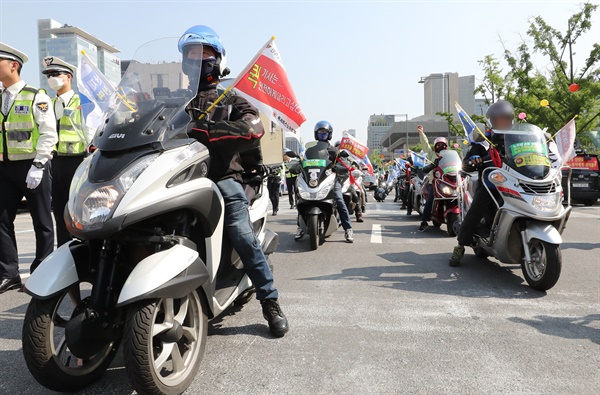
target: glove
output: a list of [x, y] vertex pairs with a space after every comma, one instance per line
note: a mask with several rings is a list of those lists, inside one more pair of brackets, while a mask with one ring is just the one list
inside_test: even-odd
[[474, 155], [470, 157], [469, 160], [470, 163], [475, 166], [481, 164], [482, 160], [480, 156], [478, 155]]
[[44, 169], [40, 169], [32, 165], [29, 170], [26, 180], [27, 188], [32, 189], [33, 189], [37, 188], [40, 184], [42, 180], [44, 172]]
[[434, 163], [436, 167], [439, 165], [440, 159], [439, 157], [435, 159], [433, 163]]

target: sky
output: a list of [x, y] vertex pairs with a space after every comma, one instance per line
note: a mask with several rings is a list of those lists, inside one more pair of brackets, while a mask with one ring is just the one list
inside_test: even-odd
[[[179, 36], [190, 26], [201, 24], [210, 26], [219, 33], [227, 51], [229, 67], [236, 76], [266, 41], [274, 35], [291, 83], [307, 120], [300, 130], [305, 141], [312, 139], [314, 124], [323, 119], [332, 122], [334, 129], [334, 140], [339, 140], [344, 129], [356, 129], [358, 139], [365, 141], [368, 119], [371, 114], [406, 114], [412, 118], [423, 114], [423, 85], [418, 83], [420, 77], [432, 73], [457, 72], [461, 75], [475, 75], [478, 80], [483, 75], [477, 61], [489, 54], [501, 57], [504, 45], [513, 49], [525, 39], [529, 19], [540, 15], [552, 26], [565, 31], [568, 17], [580, 9], [580, 1], [287, 1], [156, 1], [150, 0], [54, 1], [0, 0], [0, 41], [22, 50], [31, 58], [23, 69], [22, 78], [32, 85], [39, 85], [37, 34], [37, 20], [50, 18], [80, 28], [120, 49], [120, 59], [130, 59], [138, 46], [155, 38]], [[594, 42], [600, 42], [600, 9], [595, 12], [592, 30], [577, 43], [577, 58], [584, 59], [589, 53]], [[591, 0], [595, 4], [600, 4], [600, 0]]]

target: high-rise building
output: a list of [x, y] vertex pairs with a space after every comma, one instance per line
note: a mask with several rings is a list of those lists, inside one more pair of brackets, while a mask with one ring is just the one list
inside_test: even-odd
[[[72, 26], [50, 19], [40, 19], [38, 22], [38, 46], [40, 61], [47, 56], [55, 56], [75, 66], [79, 65], [82, 55], [81, 51], [84, 50], [89, 58], [95, 63], [100, 71], [116, 86], [120, 80], [121, 74], [120, 58], [114, 55], [120, 51], [113, 46], [77, 27]], [[40, 78], [40, 87], [50, 91], [46, 78]], [[40, 62], [40, 74], [44, 69], [42, 63]], [[74, 79], [74, 89], [76, 89], [76, 80]]]
[[355, 138], [356, 138], [356, 130], [354, 129], [348, 129], [343, 132], [346, 132], [351, 136]]
[[458, 102], [467, 113], [473, 114], [475, 110], [475, 100], [474, 96], [475, 84], [475, 78], [473, 75], [460, 77], [457, 73], [436, 73], [422, 78], [419, 82], [424, 84], [424, 116], [432, 116], [439, 112], [449, 112], [457, 116], [457, 114], [454, 103]]
[[384, 114], [378, 115], [375, 114], [370, 116], [367, 129], [367, 145], [371, 151], [377, 149], [382, 150], [382, 138], [387, 135], [388, 132], [393, 125], [396, 119], [396, 115], [386, 115]]

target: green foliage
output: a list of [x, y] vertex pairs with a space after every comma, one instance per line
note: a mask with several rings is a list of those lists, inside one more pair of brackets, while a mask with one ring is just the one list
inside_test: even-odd
[[[567, 29], [563, 32], [547, 24], [541, 16], [533, 18], [530, 22], [527, 35], [533, 44], [531, 48], [525, 41], [512, 51], [505, 48], [503, 56], [509, 67], [508, 72], [504, 74], [497, 59], [493, 55], [489, 55], [479, 62], [484, 72], [483, 82], [476, 88], [476, 93], [483, 95], [486, 100], [492, 102], [501, 98], [509, 101], [514, 105], [517, 112], [526, 112], [527, 121], [549, 129], [553, 133], [557, 131], [572, 118], [576, 116], [576, 126], [578, 134], [595, 129], [600, 119], [600, 44], [595, 43], [583, 65], [576, 65], [573, 58], [577, 41], [583, 35], [589, 32], [594, 14], [598, 6], [587, 3], [582, 5], [581, 10], [569, 18]], [[531, 54], [540, 54], [544, 60], [538, 67], [534, 62]], [[573, 84], [580, 86], [576, 92], [571, 92], [569, 88]], [[541, 104], [541, 100], [547, 100], [550, 104], [545, 108]]]
[[381, 153], [379, 149], [373, 149], [368, 155], [369, 159], [373, 167], [381, 167], [382, 164]]

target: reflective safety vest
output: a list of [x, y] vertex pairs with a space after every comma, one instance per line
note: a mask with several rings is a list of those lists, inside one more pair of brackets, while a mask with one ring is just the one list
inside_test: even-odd
[[34, 118], [33, 109], [35, 97], [39, 90], [30, 86], [26, 85], [17, 95], [6, 117], [0, 110], [1, 131], [0, 146], [0, 158], [3, 160], [7, 159], [11, 161], [34, 159], [36, 156], [36, 150], [37, 142], [40, 136], [38, 126]]
[[[83, 132], [81, 111], [80, 106], [80, 98], [78, 94], [74, 94], [67, 105], [64, 109], [63, 116], [59, 119], [57, 123], [58, 141], [56, 149], [58, 156], [80, 155], [84, 154], [87, 143]], [[53, 104], [56, 105], [57, 98], [53, 98]]]
[[293, 178], [297, 177], [297, 174], [294, 174], [290, 173], [289, 168], [290, 164], [294, 162], [291, 161], [289, 162], [284, 162], [285, 170], [286, 179], [287, 178]]

